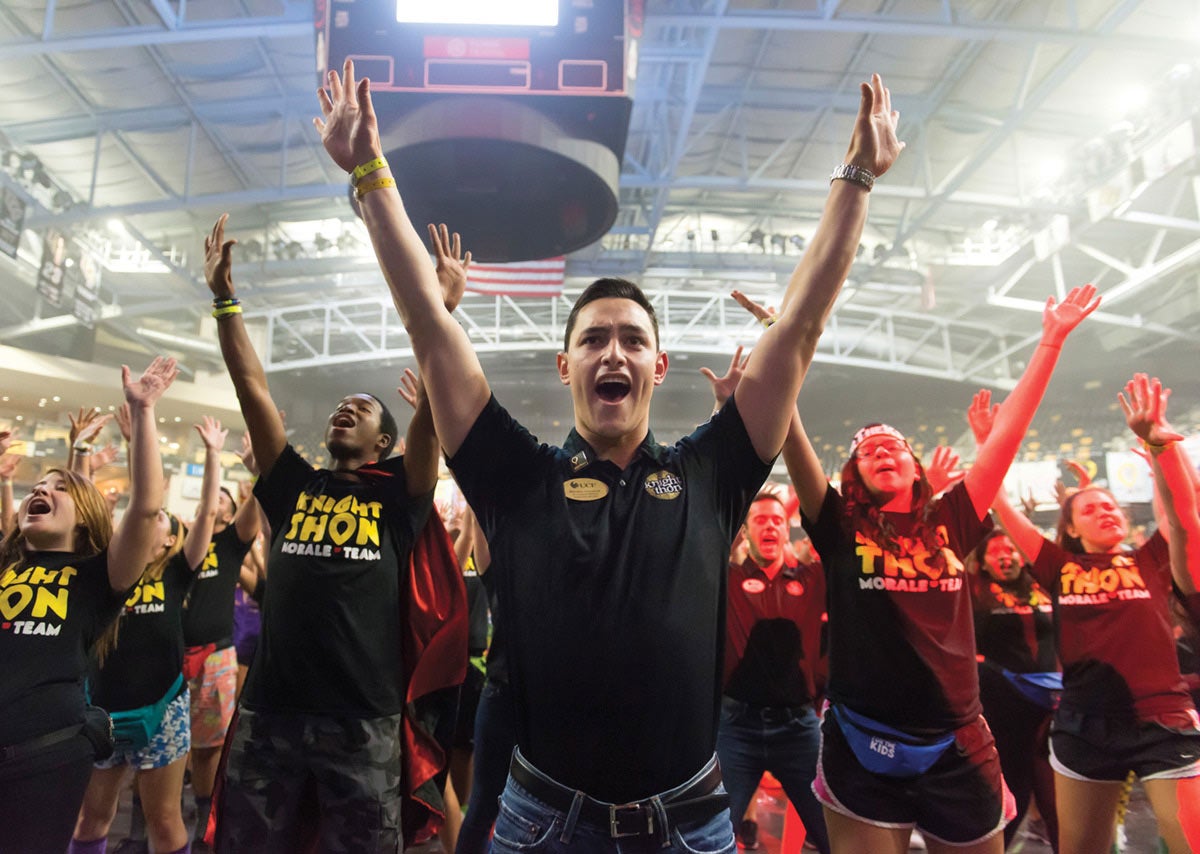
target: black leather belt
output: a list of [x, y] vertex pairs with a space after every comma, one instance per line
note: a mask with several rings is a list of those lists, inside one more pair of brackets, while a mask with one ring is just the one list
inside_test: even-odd
[[[670, 831], [656, 825], [657, 812], [651, 798], [624, 804], [611, 804], [583, 795], [578, 818], [592, 825], [607, 828], [611, 838], [634, 836], [651, 836]], [[686, 788], [660, 798], [662, 809], [671, 825], [710, 819], [730, 804], [727, 793], [714, 793], [722, 779], [719, 766], [714, 762], [710, 770]], [[545, 779], [534, 771], [515, 753], [509, 769], [513, 780], [537, 799], [554, 809], [566, 814], [570, 814], [578, 793], [564, 786]]]

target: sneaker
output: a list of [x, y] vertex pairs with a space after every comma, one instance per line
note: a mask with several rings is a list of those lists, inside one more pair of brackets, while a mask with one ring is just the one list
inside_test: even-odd
[[760, 846], [758, 840], [758, 825], [756, 821], [749, 819], [743, 819], [739, 828], [737, 835], [737, 842], [739, 847], [745, 850], [758, 850]]

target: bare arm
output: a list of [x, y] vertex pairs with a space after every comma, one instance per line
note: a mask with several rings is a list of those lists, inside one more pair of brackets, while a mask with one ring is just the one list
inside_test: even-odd
[[[244, 326], [242, 315], [238, 312], [217, 317], [218, 337], [223, 358], [237, 395], [245, 423], [252, 440], [259, 469], [264, 475], [269, 472], [287, 444], [283, 421], [270, 395], [265, 373]], [[229, 215], [223, 214], [217, 221], [211, 233], [205, 240], [205, 274], [210, 289], [217, 299], [234, 298], [235, 291], [231, 273], [231, 250], [236, 240], [225, 240], [224, 228]]]
[[178, 374], [175, 359], [157, 357], [138, 379], [133, 379], [128, 367], [122, 366], [124, 392], [130, 415], [130, 438], [129, 457], [130, 479], [129, 502], [121, 523], [114, 532], [108, 550], [108, 572], [111, 588], [122, 592], [131, 587], [141, 575], [153, 552], [154, 534], [163, 500], [164, 482], [154, 410], [155, 404]]
[[195, 519], [185, 538], [183, 550], [188, 567], [194, 571], [200, 567], [209, 550], [218, 509], [221, 470], [220, 455], [228, 431], [224, 429], [219, 421], [205, 415], [202, 424], [194, 425], [205, 446], [205, 460], [200, 499]]
[[[810, 245], [790, 279], [777, 320], [762, 336], [747, 366], [737, 394], [738, 408], [759, 458], [767, 461], [778, 455], [789, 429], [790, 414], [834, 301], [853, 264], [867, 214], [869, 189], [851, 180], [832, 181], [825, 209]], [[845, 162], [880, 177], [889, 169], [904, 145], [895, 138], [899, 114], [891, 109], [890, 93], [875, 74], [870, 84], [862, 84], [860, 106]]]
[[397, 391], [414, 409], [407, 431], [404, 464], [408, 492], [410, 496], [424, 495], [435, 487], [437, 481], [440, 450], [429, 403], [423, 381], [406, 368]]
[[[426, 381], [436, 431], [447, 454], [453, 457], [492, 393], [468, 337], [446, 308], [423, 241], [412, 225], [398, 192], [391, 186], [365, 192], [360, 201], [362, 216], [401, 319], [408, 330], [421, 375]], [[347, 59], [341, 76], [330, 70], [326, 88], [317, 92], [323, 117], [314, 120], [328, 154], [346, 173], [381, 156], [382, 152], [367, 79], [355, 82], [353, 62]], [[387, 167], [364, 175], [360, 188], [392, 176]]]
[[234, 518], [233, 523], [239, 539], [242, 543], [250, 543], [254, 541], [261, 528], [259, 508], [253, 494], [253, 485], [246, 481], [240, 481], [239, 486], [239, 506]]
[[15, 509], [13, 483], [14, 475], [21, 458], [13, 454], [3, 453], [0, 457], [0, 536], [6, 536], [14, 525], [14, 515]]
[[979, 447], [975, 463], [965, 477], [965, 484], [979, 518], [983, 518], [997, 493], [1027, 431], [1048, 384], [1066, 338], [1079, 323], [1100, 304], [1093, 286], [1089, 284], [1072, 290], [1060, 305], [1052, 297], [1048, 299], [1043, 315], [1043, 332], [1041, 340], [1016, 385], [996, 414], [991, 431]]
[[[1151, 379], [1144, 374], [1135, 374], [1118, 398], [1130, 428], [1142, 441], [1149, 452], [1154, 471], [1157, 489], [1162, 499], [1172, 547], [1172, 570], [1178, 584], [1186, 592], [1200, 586], [1200, 518], [1197, 514], [1196, 493], [1188, 470], [1190, 463], [1179, 445], [1180, 435], [1172, 430], [1166, 420], [1166, 402], [1170, 391], [1163, 389], [1158, 379]], [[1183, 559], [1177, 562], [1176, 555]]]
[[[1039, 555], [1045, 539], [1027, 516], [1017, 511], [1009, 502], [1002, 488], [998, 488], [991, 508], [1001, 524], [1028, 563], [1033, 563]], [[986, 442], [997, 418], [1000, 405], [991, 405], [990, 391], [982, 390], [975, 394], [967, 412], [967, 418], [977, 444], [981, 446]]]

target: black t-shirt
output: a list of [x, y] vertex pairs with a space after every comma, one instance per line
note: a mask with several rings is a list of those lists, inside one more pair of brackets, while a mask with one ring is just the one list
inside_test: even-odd
[[975, 628], [978, 653], [991, 663], [1015, 673], [1052, 672], [1058, 669], [1054, 640], [1053, 607], [1050, 595], [1037, 584], [1026, 577], [1026, 583], [998, 581], [986, 576], [979, 579], [975, 597]]
[[1190, 711], [1193, 706], [1179, 669], [1168, 605], [1172, 585], [1167, 542], [1158, 531], [1143, 546], [1133, 551], [1113, 554], [1081, 554], [1068, 552], [1046, 539], [1032, 568], [1037, 579], [1055, 598], [1059, 655], [1063, 666], [1064, 686], [1062, 709], [1132, 719], [1152, 720]]
[[468, 652], [470, 656], [480, 656], [487, 650], [489, 621], [488, 616], [488, 597], [483, 585], [481, 577], [475, 569], [473, 562], [468, 561], [468, 567], [463, 570], [464, 582], [467, 596], [468, 616]]
[[730, 543], [770, 465], [759, 460], [732, 399], [715, 417], [673, 446], [659, 446], [649, 433], [626, 471], [602, 459], [572, 430], [563, 449], [540, 444], [493, 399], [486, 405], [450, 465], [488, 539], [508, 648], [511, 682], [516, 696], [518, 745], [530, 761], [553, 778], [605, 801], [624, 802], [665, 790], [684, 782], [710, 759], [715, 743], [724, 630], [724, 589]]
[[785, 565], [772, 580], [757, 565], [751, 557], [742, 564], [730, 564], [729, 571], [727, 624], [724, 671], [726, 696], [757, 706], [796, 707], [812, 702], [816, 694], [815, 680], [820, 656], [820, 637], [825, 601], [825, 579], [820, 565]]
[[257, 653], [248, 675], [243, 703], [253, 710], [372, 717], [398, 714], [404, 705], [399, 608], [403, 574], [407, 573], [413, 543], [432, 506], [432, 490], [425, 496], [409, 499], [402, 456], [364, 467], [348, 476], [313, 468], [288, 445], [267, 475], [258, 480], [254, 491], [274, 532], [267, 572], [271, 585], [262, 605], [262, 629]]
[[190, 647], [223, 641], [231, 641], [233, 633], [234, 594], [243, 560], [253, 541], [244, 543], [239, 538], [235, 525], [231, 524], [213, 536], [207, 555], [196, 573], [183, 618], [184, 643]]
[[971, 596], [961, 558], [992, 528], [990, 515], [980, 521], [964, 485], [960, 482], [935, 504], [930, 522], [938, 532], [944, 566], [933, 560], [925, 545], [913, 537], [915, 513], [884, 513], [896, 533], [896, 550], [887, 552], [860, 532], [849, 538], [843, 531], [844, 502], [838, 491], [829, 486], [817, 520], [802, 519], [825, 568], [828, 593], [830, 679], [829, 697], [857, 712], [898, 729], [915, 733], [948, 732], [974, 720], [981, 713]]
[[487, 596], [491, 625], [491, 634], [487, 656], [487, 678], [493, 681], [508, 684], [509, 680], [509, 669], [503, 622], [500, 616], [495, 577], [490, 570], [478, 577]]
[[87, 671], [90, 648], [108, 625], [119, 616], [123, 594], [111, 590], [107, 569], [107, 552], [85, 559], [66, 552], [29, 552], [23, 566], [12, 565], [0, 573], [0, 657], [6, 674], [0, 681], [0, 746], [10, 746], [82, 721], [84, 702], [83, 681]]
[[92, 702], [111, 712], [138, 708], [158, 702], [177, 679], [182, 670], [183, 656], [182, 616], [183, 602], [194, 575], [181, 551], [169, 560], [159, 580], [140, 579], [126, 599], [115, 649], [107, 656], [103, 666], [96, 674], [91, 686]]

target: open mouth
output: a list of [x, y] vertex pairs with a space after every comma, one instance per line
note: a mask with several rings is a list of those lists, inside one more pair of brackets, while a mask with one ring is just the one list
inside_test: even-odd
[[37, 497], [30, 500], [26, 507], [26, 513], [27, 517], [47, 514], [51, 512], [51, 507], [49, 502], [43, 498]]
[[335, 416], [330, 422], [332, 427], [349, 428], [354, 428], [354, 421], [353, 417], [347, 414]]
[[601, 400], [611, 403], [618, 403], [627, 397], [630, 392], [630, 385], [628, 381], [616, 378], [607, 378], [599, 381], [596, 386], [596, 393]]

